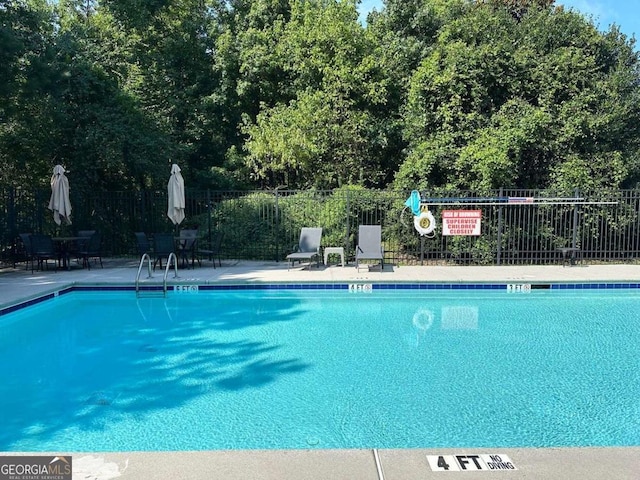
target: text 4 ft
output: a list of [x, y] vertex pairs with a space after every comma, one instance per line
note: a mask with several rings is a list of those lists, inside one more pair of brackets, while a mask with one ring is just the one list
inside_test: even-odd
[[518, 470], [509, 457], [503, 454], [476, 454], [474, 455], [427, 455], [427, 459], [432, 471], [483, 471]]

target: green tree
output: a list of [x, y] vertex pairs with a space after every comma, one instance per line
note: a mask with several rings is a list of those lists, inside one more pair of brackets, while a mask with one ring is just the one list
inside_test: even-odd
[[292, 187], [316, 186], [322, 188], [332, 188], [344, 183], [358, 182], [376, 185], [384, 175], [379, 154], [375, 149], [375, 131], [370, 127], [375, 121], [371, 107], [385, 103], [385, 89], [378, 66], [373, 60], [373, 43], [358, 21], [354, 1], [319, 0], [315, 1], [293, 1], [289, 21], [283, 25], [275, 49], [275, 60], [281, 67], [292, 88], [293, 99], [275, 104], [263, 103], [254, 123], [248, 116], [245, 131], [249, 138], [247, 142], [248, 162], [257, 180], [266, 184], [286, 184]]
[[237, 64], [229, 40], [234, 16], [228, 4], [240, 2], [189, 0], [162, 1], [154, 0], [137, 1], [125, 0], [104, 2], [131, 42], [130, 70], [127, 75], [128, 81], [124, 88], [127, 94], [134, 98], [137, 106], [169, 139], [156, 161], [168, 168], [168, 162], [180, 163], [189, 187], [236, 187], [238, 162], [227, 152], [240, 146], [238, 126], [241, 117], [237, 109], [237, 98], [234, 94]]
[[59, 29], [56, 38], [57, 60], [54, 66], [58, 74], [54, 92], [60, 117], [57, 122], [60, 138], [54, 150], [54, 157], [73, 171], [82, 174], [83, 182], [76, 182], [74, 188], [103, 189], [140, 188], [156, 184], [167, 176], [156, 162], [169, 144], [169, 140], [140, 109], [135, 97], [127, 88], [136, 84], [136, 71], [132, 57], [133, 45], [107, 10], [87, 7], [87, 2], [63, 2], [58, 3]]
[[[603, 35], [581, 15], [545, 5], [529, 5], [523, 16], [514, 16], [508, 8], [495, 8], [496, 1], [466, 9], [461, 16], [443, 25], [437, 42], [412, 75], [405, 111], [404, 135], [409, 145], [407, 158], [398, 171], [395, 184], [403, 188], [422, 188], [443, 187], [485, 189], [504, 187], [544, 188], [553, 187], [622, 186], [637, 179], [638, 137], [638, 59], [632, 44], [614, 28]], [[574, 183], [595, 174], [597, 181]], [[611, 172], [599, 172], [607, 162], [611, 162]], [[583, 172], [574, 172], [582, 164]]]
[[506, 9], [518, 22], [530, 9], [539, 8], [548, 8], [554, 5], [555, 0], [475, 0], [480, 5], [488, 5], [495, 8], [501, 8]]
[[342, 184], [409, 189], [525, 187], [593, 190], [637, 185], [640, 181], [640, 112], [638, 56], [634, 43], [613, 27], [603, 34], [584, 16], [555, 6], [553, 0], [385, 0], [385, 9], [369, 16], [366, 28], [359, 24], [355, 0], [58, 0], [6, 0], [0, 8], [0, 175], [5, 185], [46, 185], [54, 163], [61, 163], [83, 180], [73, 187], [91, 190], [165, 186], [170, 161], [180, 162], [189, 187], [228, 188], [263, 186], [334, 188]]
[[0, 9], [0, 164], [1, 185], [12, 186], [45, 184], [45, 178], [51, 172], [48, 166], [48, 151], [58, 138], [48, 136], [55, 123], [53, 102], [49, 94], [52, 77], [50, 62], [54, 55], [52, 46], [53, 32], [53, 13], [45, 1], [5, 1]]

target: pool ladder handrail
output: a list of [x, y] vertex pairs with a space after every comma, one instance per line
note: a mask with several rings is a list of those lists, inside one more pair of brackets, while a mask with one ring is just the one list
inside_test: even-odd
[[[152, 268], [151, 259], [148, 253], [144, 253], [141, 258], [139, 266], [136, 277], [135, 288], [136, 292], [136, 296], [139, 296], [140, 288], [139, 284], [140, 282], [140, 277], [142, 269], [145, 259], [147, 260], [148, 272], [148, 278], [152, 278]], [[167, 262], [163, 279], [163, 295], [166, 296], [167, 290], [167, 279], [169, 271], [171, 265], [171, 261], [173, 258], [174, 272], [174, 278], [178, 278], [178, 270], [177, 259], [176, 254], [172, 252], [169, 256]]]
[[152, 268], [151, 259], [148, 253], [144, 253], [141, 258], [139, 265], [138, 271], [137, 272], [135, 286], [136, 296], [139, 296], [139, 285], [140, 277], [142, 269], [145, 259], [149, 260], [148, 261], [148, 278], [152, 278]]
[[171, 259], [173, 258], [174, 262], [173, 261], [174, 269], [174, 278], [179, 278], [178, 273], [177, 258], [174, 252], [170, 252], [165, 269], [164, 277], [163, 282], [163, 292], [166, 297], [167, 287], [167, 278], [171, 263]]

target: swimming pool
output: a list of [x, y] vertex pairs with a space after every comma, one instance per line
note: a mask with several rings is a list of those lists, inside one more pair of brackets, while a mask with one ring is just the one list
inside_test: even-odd
[[640, 336], [640, 291], [636, 289], [511, 292], [438, 290], [361, 292], [304, 290], [240, 290], [172, 293], [166, 298], [136, 298], [133, 292], [72, 292], [0, 317], [0, 360], [6, 372], [0, 386], [0, 451], [89, 451], [344, 448], [623, 446], [640, 445], [640, 361], [637, 340]]

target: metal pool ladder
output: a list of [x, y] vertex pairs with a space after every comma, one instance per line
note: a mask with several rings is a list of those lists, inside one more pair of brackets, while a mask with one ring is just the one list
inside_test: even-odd
[[[139, 297], [141, 292], [140, 289], [140, 277], [143, 266], [146, 258], [147, 262], [148, 278], [152, 278], [152, 270], [151, 259], [148, 253], [144, 253], [141, 258], [138, 270], [137, 272], [135, 286], [136, 296]], [[171, 267], [171, 261], [173, 258], [174, 274], [174, 278], [178, 278], [178, 272], [177, 259], [176, 254], [172, 252], [169, 256], [167, 262], [163, 279], [163, 286], [162, 290], [163, 296], [166, 296], [167, 290], [167, 279], [170, 267]]]

